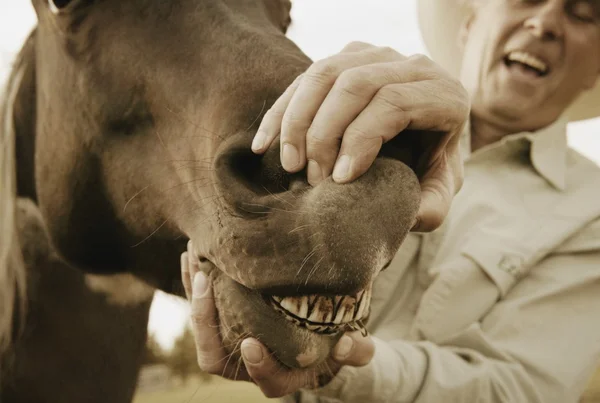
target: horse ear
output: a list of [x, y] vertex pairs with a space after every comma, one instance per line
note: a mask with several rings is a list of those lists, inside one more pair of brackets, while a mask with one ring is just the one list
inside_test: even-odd
[[26, 41], [16, 61], [9, 83], [11, 85], [17, 74], [21, 74], [21, 78], [12, 107], [13, 114], [12, 118], [15, 135], [16, 162], [17, 168], [17, 193], [19, 197], [27, 197], [37, 202], [37, 196], [35, 186], [34, 160], [35, 148], [36, 110], [36, 85], [34, 41], [35, 30]]
[[292, 4], [290, 0], [268, 0], [265, 4], [267, 8], [267, 11], [274, 24], [280, 28], [285, 34], [291, 23], [291, 15], [290, 15]]

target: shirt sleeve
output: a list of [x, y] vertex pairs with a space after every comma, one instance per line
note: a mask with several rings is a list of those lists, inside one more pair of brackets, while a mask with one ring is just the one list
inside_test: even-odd
[[383, 341], [375, 338], [376, 348], [375, 357], [369, 365], [360, 368], [344, 367], [332, 382], [314, 392], [320, 401], [408, 403], [444, 402], [449, 403], [498, 403], [502, 402], [553, 403], [577, 402], [600, 360], [600, 322], [597, 318], [600, 310], [600, 249], [591, 250], [587, 250], [551, 255], [541, 262], [502, 299], [496, 303], [481, 320], [472, 323], [442, 343], [435, 343], [426, 340], [414, 342], [401, 340]]

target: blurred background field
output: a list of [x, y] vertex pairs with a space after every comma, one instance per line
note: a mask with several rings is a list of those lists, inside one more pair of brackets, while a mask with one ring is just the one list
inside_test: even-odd
[[[217, 376], [212, 376], [201, 372], [196, 363], [195, 351], [193, 337], [190, 328], [186, 327], [183, 333], [175, 341], [172, 349], [167, 350], [162, 348], [153, 334], [149, 335], [145, 360], [146, 364], [140, 373], [137, 391], [133, 403], [260, 403], [275, 402], [279, 399], [266, 399], [256, 386], [250, 383], [229, 381]], [[579, 403], [600, 403], [600, 367], [591, 379], [588, 388]]]
[[139, 391], [135, 397], [133, 403], [241, 403], [257, 403], [276, 402], [278, 399], [269, 399], [265, 398], [257, 387], [249, 383], [228, 381], [216, 377], [204, 378], [195, 375], [184, 384], [176, 383], [162, 389], [154, 391]]

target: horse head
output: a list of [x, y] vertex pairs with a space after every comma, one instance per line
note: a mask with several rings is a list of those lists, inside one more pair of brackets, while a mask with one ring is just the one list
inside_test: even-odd
[[372, 281], [393, 257], [414, 222], [420, 195], [415, 165], [401, 156], [404, 143], [387, 144], [369, 171], [351, 184], [337, 185], [329, 178], [313, 188], [307, 183], [305, 171], [290, 175], [281, 168], [277, 143], [261, 157], [252, 153], [249, 146], [263, 115], [293, 80], [311, 65], [311, 60], [284, 34], [290, 22], [289, 0], [178, 0], [165, 2], [148, 0], [33, 0], [39, 23], [21, 52], [23, 79], [14, 104], [14, 123], [17, 131], [18, 194], [36, 199], [55, 248], [68, 263], [93, 274], [132, 273], [155, 287], [174, 293], [181, 292], [179, 258], [190, 238], [202, 269], [212, 278], [224, 343], [231, 346], [240, 336], [251, 334], [263, 341], [283, 363], [294, 368], [320, 364], [345, 329], [358, 327], [368, 316]]

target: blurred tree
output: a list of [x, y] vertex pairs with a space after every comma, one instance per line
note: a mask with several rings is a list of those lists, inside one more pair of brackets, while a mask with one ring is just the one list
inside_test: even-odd
[[167, 355], [163, 349], [158, 342], [154, 333], [149, 333], [146, 344], [146, 351], [144, 356], [143, 365], [149, 365], [163, 363], [167, 362]]
[[211, 376], [200, 370], [197, 360], [195, 343], [192, 331], [190, 327], [186, 326], [183, 332], [175, 341], [174, 346], [168, 357], [167, 363], [171, 370], [172, 375], [178, 377], [185, 383], [190, 375], [200, 375], [203, 379], [207, 379]]

